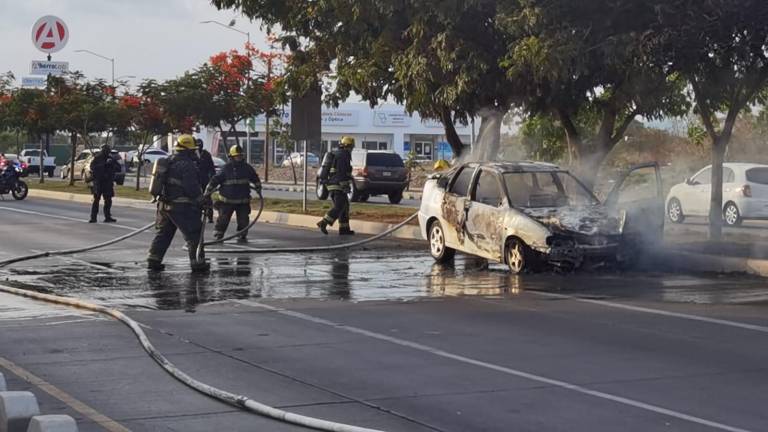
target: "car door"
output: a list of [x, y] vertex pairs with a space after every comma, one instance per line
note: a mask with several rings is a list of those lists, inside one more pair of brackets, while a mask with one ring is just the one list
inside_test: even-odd
[[491, 170], [483, 168], [479, 172], [472, 184], [466, 221], [466, 235], [475, 253], [486, 258], [498, 261], [502, 261], [502, 250], [504, 231], [504, 220], [506, 212], [506, 203], [499, 174]]
[[681, 202], [684, 213], [697, 216], [708, 216], [711, 190], [711, 167], [706, 167], [686, 181], [687, 188], [687, 192]]
[[447, 245], [461, 251], [473, 253], [473, 247], [467, 242], [466, 229], [467, 213], [469, 209], [469, 192], [476, 170], [475, 166], [468, 165], [462, 168], [454, 175], [445, 192], [441, 206], [441, 212], [442, 218], [445, 223], [444, 229], [446, 237], [446, 241]]
[[623, 215], [623, 234], [624, 240], [638, 245], [651, 244], [661, 241], [663, 237], [665, 214], [665, 209], [660, 168], [656, 162], [633, 166], [616, 184], [608, 196], [605, 204], [610, 210], [618, 212]]

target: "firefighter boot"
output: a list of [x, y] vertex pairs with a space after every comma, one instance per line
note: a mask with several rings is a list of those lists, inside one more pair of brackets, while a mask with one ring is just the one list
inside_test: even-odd
[[149, 271], [158, 272], [162, 271], [165, 269], [165, 265], [160, 262], [161, 261], [153, 260], [148, 260], [147, 263], [147, 268]]
[[325, 219], [321, 219], [317, 224], [318, 227], [323, 234], [327, 235], [328, 233], [327, 229], [328, 223]]

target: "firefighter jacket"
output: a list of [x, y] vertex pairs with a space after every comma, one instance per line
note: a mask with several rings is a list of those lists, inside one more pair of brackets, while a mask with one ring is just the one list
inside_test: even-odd
[[104, 153], [103, 151], [99, 151], [90, 162], [89, 166], [93, 183], [102, 186], [107, 186], [112, 184], [115, 180], [116, 173], [120, 171], [119, 163], [109, 155]]
[[163, 202], [174, 204], [189, 204], [200, 205], [202, 202], [202, 186], [200, 182], [200, 174], [197, 166], [198, 160], [193, 151], [185, 150], [172, 155], [169, 159], [169, 166], [166, 179], [165, 192]]
[[351, 151], [344, 149], [338, 149], [333, 152], [334, 159], [330, 170], [328, 180], [326, 184], [328, 191], [339, 191], [348, 189], [352, 180]]
[[245, 204], [250, 203], [251, 198], [250, 191], [250, 183], [258, 190], [262, 189], [260, 179], [254, 168], [244, 161], [233, 161], [228, 162], [219, 173], [212, 178], [207, 188], [208, 193], [213, 191], [216, 187], [220, 187], [216, 200], [223, 203], [230, 204]]

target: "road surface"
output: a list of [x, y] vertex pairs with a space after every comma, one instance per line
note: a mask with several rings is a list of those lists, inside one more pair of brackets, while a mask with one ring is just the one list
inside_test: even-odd
[[[81, 298], [118, 308], [145, 325], [150, 339], [181, 369], [205, 382], [297, 413], [389, 431], [759, 431], [767, 429], [768, 359], [768, 290], [763, 280], [736, 276], [607, 271], [570, 274], [509, 275], [502, 266], [461, 256], [451, 265], [434, 265], [423, 243], [389, 239], [358, 249], [334, 253], [209, 255], [213, 265], [210, 275], [190, 276], [181, 242], [175, 242], [164, 274], [148, 274], [142, 267], [151, 232], [99, 251], [18, 264], [0, 269], [0, 284]], [[13, 390], [28, 389], [37, 394], [45, 413], [67, 413], [77, 418], [81, 431], [120, 430], [116, 425], [135, 431], [306, 430], [245, 413], [191, 391], [168, 376], [145, 355], [126, 326], [102, 317], [0, 294], [0, 367]], [[117, 225], [87, 224], [87, 205], [37, 199], [0, 203], [1, 259], [41, 250], [77, 247], [106, 240], [152, 221], [151, 211], [116, 207]], [[348, 240], [314, 231], [258, 224], [249, 246], [320, 245]]]

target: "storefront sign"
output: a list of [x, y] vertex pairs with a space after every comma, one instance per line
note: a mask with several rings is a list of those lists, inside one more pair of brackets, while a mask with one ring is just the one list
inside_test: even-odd
[[442, 122], [436, 120], [430, 119], [422, 119], [422, 125], [428, 128], [443, 128], [443, 126]]
[[41, 88], [46, 86], [47, 82], [47, 77], [35, 76], [33, 77], [22, 77], [22, 87], [27, 88]]
[[389, 111], [377, 110], [372, 114], [374, 115], [373, 122], [374, 126], [385, 127], [406, 127], [411, 125], [411, 116], [404, 111]]
[[53, 61], [31, 61], [30, 73], [33, 75], [50, 75], [61, 76], [69, 70], [69, 62]]
[[321, 114], [323, 126], [357, 126], [359, 122], [359, 111], [343, 110], [335, 110], [323, 109]]

